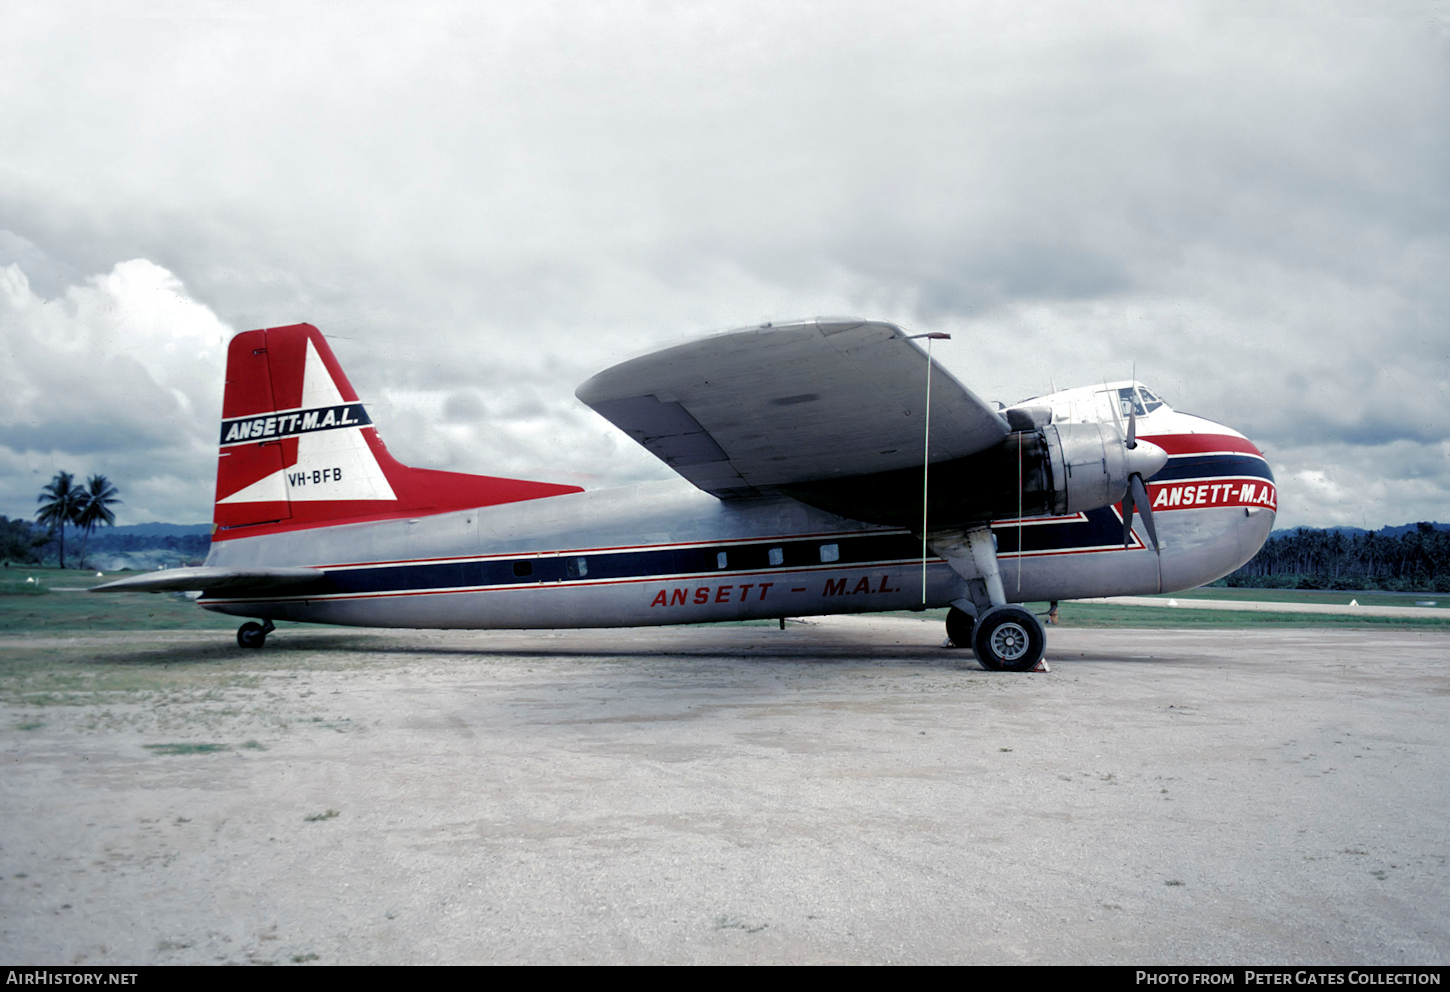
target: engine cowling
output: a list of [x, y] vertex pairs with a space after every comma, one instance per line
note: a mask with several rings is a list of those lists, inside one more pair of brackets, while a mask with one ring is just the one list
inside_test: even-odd
[[1050, 425], [1042, 429], [1049, 462], [1053, 496], [1049, 512], [1056, 514], [1068, 514], [1112, 505], [1122, 500], [1127, 492], [1131, 474], [1139, 474], [1146, 480], [1162, 469], [1167, 463], [1167, 453], [1159, 446], [1139, 439], [1131, 450], [1115, 425], [1087, 423]]

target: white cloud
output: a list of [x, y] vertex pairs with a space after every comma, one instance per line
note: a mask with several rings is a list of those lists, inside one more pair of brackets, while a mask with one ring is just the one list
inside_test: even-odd
[[[73, 294], [117, 294], [85, 276], [140, 257], [171, 271], [222, 325], [239, 329], [310, 321], [324, 329], [399, 458], [422, 465], [529, 477], [628, 480], [662, 469], [571, 399], [577, 383], [610, 363], [698, 333], [790, 317], [854, 312], [955, 335], [937, 354], [979, 393], [1003, 400], [1136, 371], [1178, 406], [1240, 428], [1268, 448], [1286, 486], [1285, 522], [1336, 523], [1359, 493], [1386, 486], [1360, 514], [1376, 524], [1445, 516], [1450, 490], [1441, 451], [1450, 418], [1450, 130], [1450, 33], [1436, 7], [1402, 5], [909, 2], [833, 3], [216, 5], [202, 18], [168, 5], [33, 8], [0, 37], [1, 228], [0, 263], [15, 261], [43, 298], [71, 314], [33, 357], [43, 363], [101, 312], [70, 302]], [[49, 406], [43, 428], [21, 424], [22, 448], [134, 459], [143, 478], [190, 478], [199, 463], [190, 434], [165, 425], [216, 392], [219, 371], [181, 373], [115, 361], [137, 411], [122, 425]], [[1332, 490], [1292, 481], [1318, 469]]]
[[57, 471], [105, 474], [122, 489], [126, 521], [169, 519], [190, 522], [209, 517], [226, 342], [232, 333], [207, 307], [191, 299], [175, 276], [153, 263], [138, 259], [117, 264], [111, 271], [48, 299], [35, 293], [18, 264], [0, 269], [0, 337], [6, 358], [0, 380], [0, 450], [9, 468], [0, 478], [0, 499], [11, 515], [29, 515], [40, 487]]

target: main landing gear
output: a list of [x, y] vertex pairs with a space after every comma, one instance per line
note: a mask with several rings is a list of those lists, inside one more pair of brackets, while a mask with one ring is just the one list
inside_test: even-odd
[[946, 621], [947, 634], [952, 645], [959, 648], [970, 646], [983, 666], [991, 671], [1028, 672], [1037, 667], [1045, 651], [1045, 630], [1037, 617], [1028, 610], [1015, 604], [989, 608], [979, 622], [964, 610], [954, 607], [949, 611]]
[[955, 602], [946, 619], [947, 634], [951, 644], [957, 647], [971, 646], [982, 666], [991, 671], [1028, 672], [1037, 668], [1045, 653], [1046, 635], [1042, 624], [1032, 612], [1021, 606], [1007, 603], [997, 562], [995, 542], [987, 526], [978, 525], [959, 532], [933, 534], [931, 546], [964, 582], [966, 594]]
[[277, 628], [269, 618], [262, 623], [250, 622], [241, 625], [237, 632], [237, 642], [240, 647], [250, 649], [259, 649], [263, 647], [266, 635]]
[[1036, 668], [1044, 655], [1046, 638], [1044, 629], [1037, 617], [1021, 606], [1011, 604], [990, 608], [975, 625], [972, 642], [974, 651], [980, 663], [990, 671], [1028, 672]]

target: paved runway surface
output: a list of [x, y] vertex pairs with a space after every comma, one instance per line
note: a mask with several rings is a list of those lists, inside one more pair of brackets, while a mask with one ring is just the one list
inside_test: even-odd
[[985, 674], [966, 653], [939, 650], [940, 628], [912, 619], [841, 618], [808, 625], [545, 633], [280, 630], [246, 672], [216, 633], [0, 639], [0, 654], [92, 651], [109, 663], [186, 672], [187, 681], [79, 705], [6, 705], [0, 719], [5, 769], [0, 781], [0, 960], [18, 963], [475, 962], [1443, 963], [1450, 955], [1450, 779], [1447, 764], [1450, 634], [1421, 630], [1054, 630], [1048, 675]]

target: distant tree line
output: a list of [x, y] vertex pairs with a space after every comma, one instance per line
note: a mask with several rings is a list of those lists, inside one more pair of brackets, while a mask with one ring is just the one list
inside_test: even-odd
[[11, 520], [0, 514], [0, 561], [19, 563], [40, 563], [43, 548], [53, 540], [50, 534], [42, 528], [37, 528], [27, 520], [21, 519]]
[[210, 536], [205, 534], [167, 535], [117, 534], [116, 533], [97, 535], [91, 542], [88, 553], [124, 553], [163, 549], [177, 552], [179, 556], [187, 558], [206, 557], [210, 549]]
[[[86, 555], [112, 555], [159, 550], [174, 552], [178, 561], [204, 559], [209, 551], [210, 539], [207, 534], [161, 535], [102, 533], [90, 538]], [[0, 561], [16, 564], [58, 563], [60, 546], [58, 534], [24, 519], [9, 519], [0, 514]]]
[[1229, 586], [1316, 589], [1369, 589], [1450, 592], [1450, 531], [1422, 521], [1406, 533], [1395, 535], [1382, 532], [1346, 533], [1341, 531], [1305, 528], [1270, 536], [1258, 555], [1221, 582]]

